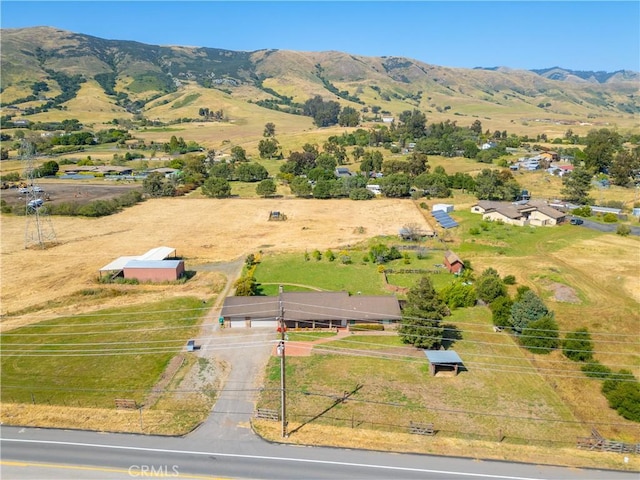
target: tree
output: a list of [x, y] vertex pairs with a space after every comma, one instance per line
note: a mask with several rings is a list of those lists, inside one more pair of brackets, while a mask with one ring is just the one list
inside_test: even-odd
[[256, 187], [256, 192], [259, 196], [266, 197], [272, 195], [276, 193], [276, 185], [272, 179], [266, 179], [262, 180]]
[[559, 339], [558, 326], [553, 316], [547, 315], [530, 322], [527, 327], [523, 329], [522, 334], [519, 339], [522, 345], [530, 351], [539, 354], [547, 354], [559, 346]]
[[246, 152], [244, 148], [240, 146], [235, 146], [231, 148], [231, 158], [232, 162], [244, 162], [248, 161], [247, 157], [246, 156]]
[[606, 172], [611, 164], [613, 158], [613, 154], [621, 147], [621, 137], [617, 132], [604, 128], [597, 130], [593, 130], [588, 133], [586, 139], [586, 146], [584, 150], [585, 158], [585, 167], [595, 173], [602, 172]]
[[563, 177], [563, 187], [561, 193], [566, 201], [581, 204], [588, 204], [591, 200], [588, 195], [592, 187], [591, 182], [592, 176], [590, 172], [583, 168], [575, 168], [572, 173]]
[[312, 187], [307, 178], [303, 177], [295, 177], [291, 182], [290, 186], [291, 192], [295, 195], [299, 197], [308, 197], [312, 191]]
[[254, 276], [246, 275], [241, 277], [234, 283], [235, 291], [235, 296], [256, 296], [258, 293], [258, 284]]
[[402, 313], [402, 324], [398, 330], [402, 343], [411, 344], [418, 348], [430, 349], [439, 347], [442, 341], [444, 330], [440, 324], [441, 320], [450, 314], [448, 309], [436, 292], [429, 277], [423, 276], [415, 286], [411, 288], [407, 294], [407, 301]]
[[150, 196], [153, 197], [174, 196], [175, 192], [175, 187], [162, 173], [156, 172], [151, 172], [143, 181], [143, 192]]
[[279, 142], [274, 138], [268, 138], [260, 140], [258, 147], [259, 153], [261, 158], [268, 158], [270, 159], [278, 155], [279, 151]]
[[469, 129], [473, 132], [478, 136], [480, 136], [482, 133], [482, 125], [480, 120], [475, 120], [469, 128]]
[[463, 157], [472, 159], [476, 157], [480, 150], [476, 144], [476, 142], [472, 140], [465, 140], [462, 145], [463, 153]]
[[629, 186], [634, 176], [640, 169], [640, 156], [637, 151], [635, 153], [628, 150], [622, 150], [613, 159], [609, 172], [613, 184], [621, 186]]
[[475, 178], [476, 188], [475, 186], [476, 197], [480, 200], [487, 200], [510, 201], [515, 200], [522, 190], [521, 186], [517, 182], [509, 170], [498, 171], [489, 169], [484, 169]]
[[487, 268], [480, 276], [477, 280], [475, 286], [478, 297], [486, 303], [489, 304], [501, 296], [506, 296], [506, 288], [497, 271], [492, 268]]
[[492, 321], [495, 326], [500, 327], [511, 327], [511, 310], [513, 302], [509, 297], [505, 296], [500, 296], [493, 301], [489, 306], [492, 313]]
[[379, 182], [382, 194], [387, 197], [397, 198], [401, 197], [405, 197], [409, 195], [411, 186], [411, 183], [408, 176], [404, 174], [398, 173], [381, 178]]
[[564, 355], [571, 360], [576, 361], [584, 361], [588, 362], [593, 360], [593, 343], [587, 328], [583, 327], [567, 334], [562, 344]]
[[316, 96], [306, 101], [303, 107], [303, 114], [314, 118], [314, 123], [319, 127], [324, 127], [337, 124], [338, 122], [338, 116], [340, 112], [340, 104], [335, 101], [329, 101], [325, 102], [320, 95], [316, 95]]
[[263, 134], [264, 137], [274, 137], [276, 128], [275, 124], [271, 122], [269, 122], [265, 124], [265, 126]]
[[245, 163], [238, 165], [235, 169], [235, 174], [239, 181], [246, 182], [254, 182], [263, 180], [268, 177], [268, 170], [262, 165], [255, 162], [251, 163]]
[[209, 175], [212, 177], [219, 177], [228, 180], [232, 179], [234, 175], [234, 165], [226, 162], [226, 159], [221, 162], [217, 162], [213, 164], [209, 171]]
[[476, 293], [474, 287], [459, 281], [455, 281], [441, 290], [440, 296], [450, 309], [469, 307], [474, 306], [476, 302]]
[[358, 111], [351, 107], [348, 106], [343, 108], [339, 116], [338, 122], [340, 126], [352, 127], [356, 127], [359, 123], [360, 119], [360, 115]]
[[514, 303], [511, 310], [511, 322], [512, 326], [517, 333], [521, 333], [528, 327], [531, 322], [538, 320], [543, 317], [554, 315], [548, 309], [542, 300], [531, 290], [527, 290], [522, 294], [521, 298]]
[[218, 177], [209, 177], [204, 183], [202, 187], [202, 191], [206, 196], [216, 198], [225, 198], [231, 196], [231, 188], [229, 183], [226, 179]]
[[59, 165], [56, 161], [50, 160], [52, 161], [47, 161], [42, 164], [37, 170], [37, 174], [42, 177], [51, 176], [55, 176], [59, 170]]
[[408, 135], [412, 139], [417, 139], [426, 136], [426, 116], [418, 110], [414, 109], [413, 111], [403, 111], [399, 116], [399, 121], [401, 122], [401, 126], [400, 130]]
[[333, 180], [323, 179], [319, 179], [313, 189], [313, 197], [320, 199], [327, 199], [332, 197]]

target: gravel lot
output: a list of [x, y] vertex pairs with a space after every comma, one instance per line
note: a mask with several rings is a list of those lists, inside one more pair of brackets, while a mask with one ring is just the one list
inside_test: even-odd
[[[141, 189], [141, 185], [133, 183], [129, 184], [105, 184], [62, 182], [51, 180], [53, 181], [41, 182], [38, 185], [44, 190], [40, 195], [47, 203], [58, 204], [69, 202], [74, 202], [82, 204], [97, 200], [106, 200], [117, 197], [134, 189]], [[12, 206], [19, 205], [25, 205], [26, 199], [26, 195], [19, 193], [18, 188], [10, 188], [2, 191], [2, 199]]]

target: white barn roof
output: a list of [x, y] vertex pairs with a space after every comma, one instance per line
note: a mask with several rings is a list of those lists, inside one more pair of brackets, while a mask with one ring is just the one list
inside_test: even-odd
[[122, 256], [111, 262], [100, 269], [100, 271], [111, 271], [122, 270], [128, 262], [133, 260], [144, 261], [154, 261], [163, 260], [175, 252], [174, 248], [161, 246], [154, 248], [139, 256]]

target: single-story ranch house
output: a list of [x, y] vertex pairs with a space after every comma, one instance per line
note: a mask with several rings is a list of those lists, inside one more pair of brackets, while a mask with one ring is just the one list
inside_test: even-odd
[[380, 323], [387, 324], [399, 321], [402, 317], [396, 296], [379, 296], [351, 295], [346, 291], [328, 292], [284, 292], [277, 296], [230, 296], [225, 299], [220, 316], [224, 319], [224, 326], [234, 328], [268, 327], [275, 329], [279, 327], [279, 317], [282, 308], [284, 322], [287, 328], [336, 328], [361, 323]]
[[484, 220], [497, 221], [501, 221], [505, 223], [520, 226], [552, 226], [563, 222], [566, 218], [566, 214], [558, 210], [541, 201], [526, 201], [511, 203], [506, 202], [486, 201], [481, 200], [471, 208], [471, 212], [475, 213], [482, 214]]

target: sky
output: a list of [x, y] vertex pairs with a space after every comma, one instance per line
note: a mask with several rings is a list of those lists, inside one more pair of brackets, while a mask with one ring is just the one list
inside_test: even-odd
[[435, 65], [467, 68], [504, 66], [517, 69], [538, 69], [558, 66], [572, 70], [615, 71], [622, 69], [640, 71], [640, 5], [639, 1], [487, 1], [256, 1], [106, 1], [94, 0], [70, 2], [55, 1], [1, 0], [0, 5], [0, 24], [3, 29], [37, 26], [49, 26], [108, 39], [137, 41], [157, 45], [181, 45], [247, 51], [274, 49], [305, 51], [335, 50], [357, 55], [407, 57]]

